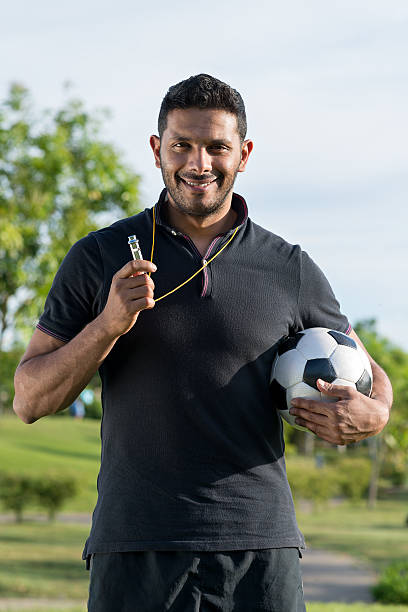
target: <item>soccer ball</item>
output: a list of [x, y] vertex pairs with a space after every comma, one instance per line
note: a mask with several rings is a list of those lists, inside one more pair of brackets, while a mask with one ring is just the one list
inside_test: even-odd
[[336, 402], [336, 398], [327, 395], [319, 391], [316, 384], [318, 378], [331, 383], [353, 387], [365, 395], [369, 396], [372, 388], [372, 372], [369, 360], [366, 354], [362, 349], [351, 337], [338, 331], [320, 327], [307, 329], [285, 339], [280, 345], [272, 366], [270, 388], [273, 400], [283, 419], [298, 429], [309, 431], [295, 423], [295, 417], [289, 414], [292, 399], [296, 397]]

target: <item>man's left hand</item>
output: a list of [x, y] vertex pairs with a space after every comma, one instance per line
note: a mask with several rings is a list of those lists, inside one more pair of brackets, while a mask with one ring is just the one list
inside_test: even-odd
[[367, 397], [351, 387], [328, 383], [319, 379], [317, 382], [318, 390], [331, 397], [331, 401], [310, 400], [303, 398], [293, 398], [290, 413], [296, 417], [296, 423], [306, 428], [328, 442], [338, 445], [350, 444], [379, 433], [387, 423], [389, 416], [389, 410], [386, 404], [379, 400]]

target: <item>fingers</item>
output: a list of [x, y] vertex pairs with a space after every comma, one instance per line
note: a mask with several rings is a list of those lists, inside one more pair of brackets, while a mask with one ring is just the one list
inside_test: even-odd
[[[153, 298], [153, 294], [155, 287], [153, 280], [145, 272], [141, 272], [136, 275], [132, 274], [126, 277], [115, 274], [112, 280], [112, 286], [118, 293], [128, 297], [129, 299], [134, 300], [144, 297]], [[128, 267], [124, 266], [119, 272], [120, 273]], [[127, 268], [128, 272], [132, 272], [132, 268]], [[129, 262], [133, 264], [138, 262]]]
[[335, 385], [331, 383], [318, 379], [316, 383], [319, 390], [320, 391], [327, 395], [333, 396], [341, 398], [347, 398], [351, 397], [351, 393], [353, 389], [352, 387], [343, 385]]
[[294, 398], [291, 402], [292, 408], [290, 408], [290, 413], [296, 415], [300, 414], [301, 410], [305, 415], [309, 413], [319, 414], [327, 416], [333, 409], [333, 404], [322, 400], [311, 400], [304, 398]]
[[114, 276], [114, 278], [128, 278], [132, 276], [132, 274], [151, 273], [155, 272], [157, 270], [157, 266], [151, 262], [146, 260], [131, 260], [120, 269]]
[[[326, 400], [324, 397], [320, 400], [304, 398], [300, 397], [292, 399], [291, 403], [294, 408], [306, 409], [309, 412], [320, 414], [329, 415], [333, 410], [333, 399], [336, 398], [339, 400], [351, 400], [358, 392], [352, 387], [341, 385], [336, 385], [322, 381], [318, 378], [317, 385], [319, 390], [326, 396], [328, 396]], [[294, 410], [293, 414], [297, 414]]]
[[148, 285], [154, 289], [155, 285], [152, 279], [147, 274], [143, 273], [136, 276], [132, 276], [127, 278], [119, 278], [115, 280], [116, 284], [127, 289], [133, 289], [141, 286]]
[[149, 284], [144, 284], [137, 287], [127, 289], [127, 297], [132, 301], [139, 300], [143, 298], [148, 298], [149, 305], [151, 300], [154, 306], [154, 285], [153, 287]]

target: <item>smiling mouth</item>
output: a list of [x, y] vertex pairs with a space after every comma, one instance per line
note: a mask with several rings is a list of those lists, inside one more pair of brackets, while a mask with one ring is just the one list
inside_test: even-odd
[[182, 182], [189, 188], [194, 191], [202, 192], [206, 191], [211, 184], [217, 181], [216, 177], [210, 181], [192, 181], [179, 177]]

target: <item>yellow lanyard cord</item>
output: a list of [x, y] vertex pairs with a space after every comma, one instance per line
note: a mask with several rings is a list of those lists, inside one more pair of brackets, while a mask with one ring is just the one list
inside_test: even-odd
[[[155, 225], [156, 227], [155, 218], [155, 205], [153, 208], [153, 225], [152, 244], [151, 253], [150, 262], [153, 262], [153, 257], [155, 241]], [[151, 276], [151, 272], [149, 272], [149, 276]]]
[[[239, 228], [238, 226], [231, 237], [223, 247], [210, 259], [198, 270], [189, 278], [181, 284], [172, 290], [158, 298], [154, 298], [155, 302], [159, 301], [163, 299], [174, 292], [179, 289], [186, 284], [196, 276], [224, 250], [232, 240], [237, 232]], [[153, 258], [155, 239], [155, 224], [156, 226], [155, 217], [155, 207], [153, 207], [153, 235], [152, 242], [151, 257], [150, 261], [152, 262]], [[148, 274], [151, 276], [151, 273]]]

